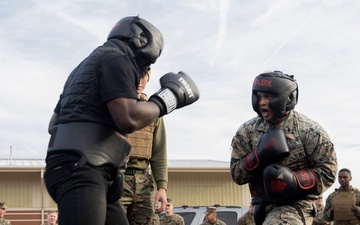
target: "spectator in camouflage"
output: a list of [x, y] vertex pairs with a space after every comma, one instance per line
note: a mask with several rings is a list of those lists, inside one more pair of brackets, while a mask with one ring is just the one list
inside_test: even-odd
[[240, 217], [238, 221], [237, 220], [237, 225], [255, 225], [254, 217], [253, 212], [253, 207], [252, 203], [251, 203], [248, 211]]
[[6, 212], [7, 207], [8, 208], [5, 204], [5, 202], [0, 202], [0, 225], [11, 225], [10, 221], [5, 219], [4, 216]]
[[226, 225], [226, 223], [217, 218], [217, 208], [215, 207], [207, 207], [207, 209], [205, 213], [206, 214], [205, 219], [205, 221], [199, 225]]
[[330, 223], [325, 220], [324, 217], [324, 208], [323, 195], [320, 195], [315, 201], [314, 199], [316, 213], [313, 221], [313, 225], [329, 225]]
[[173, 204], [172, 199], [168, 198], [167, 199], [167, 204], [165, 209], [165, 213], [167, 213], [162, 217], [160, 219], [160, 225], [185, 225], [184, 219], [180, 215], [173, 213]]
[[[120, 200], [130, 225], [159, 225], [159, 220], [158, 213], [164, 211], [167, 203], [166, 198], [167, 183], [168, 179], [167, 162], [167, 158], [166, 135], [163, 117], [160, 117], [157, 121], [142, 129], [134, 132], [128, 135], [128, 139], [132, 146], [124, 177], [124, 190]], [[148, 101], [147, 95], [143, 93], [150, 78], [150, 67], [141, 78], [137, 89], [138, 97], [138, 101]], [[155, 194], [155, 188], [157, 191]]]

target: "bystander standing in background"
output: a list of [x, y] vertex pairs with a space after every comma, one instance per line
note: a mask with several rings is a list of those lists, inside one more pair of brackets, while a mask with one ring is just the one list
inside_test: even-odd
[[217, 218], [217, 208], [215, 207], [208, 207], [206, 211], [206, 218], [204, 222], [200, 225], [226, 225], [226, 223]]
[[160, 225], [185, 225], [184, 219], [180, 215], [173, 213], [173, 206], [172, 199], [168, 198], [167, 199], [167, 204], [165, 209], [166, 215], [160, 218]]
[[326, 200], [326, 203], [324, 211], [324, 219], [328, 221], [333, 221], [335, 225], [356, 225], [360, 224], [360, 190], [350, 185], [352, 178], [351, 171], [346, 168], [342, 168], [338, 173], [338, 179], [340, 187], [330, 194]]
[[324, 217], [324, 208], [323, 195], [321, 195], [314, 201], [315, 203], [315, 209], [316, 213], [313, 221], [313, 225], [329, 225], [330, 223], [325, 220]]
[[254, 217], [253, 212], [253, 207], [252, 202], [251, 202], [249, 210], [239, 218], [238, 222], [237, 220], [237, 225], [255, 225]]
[[56, 225], [57, 223], [58, 217], [58, 213], [55, 211], [49, 211], [47, 215], [47, 225]]
[[4, 214], [5, 216], [7, 205], [6, 207], [5, 202], [0, 202], [0, 225], [11, 225], [10, 221], [5, 219], [4, 218]]

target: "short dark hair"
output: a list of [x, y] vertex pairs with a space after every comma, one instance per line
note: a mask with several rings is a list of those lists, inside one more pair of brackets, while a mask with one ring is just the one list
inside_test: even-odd
[[339, 174], [341, 172], [346, 172], [350, 174], [348, 175], [351, 175], [351, 171], [350, 170], [346, 168], [343, 168], [339, 170]]

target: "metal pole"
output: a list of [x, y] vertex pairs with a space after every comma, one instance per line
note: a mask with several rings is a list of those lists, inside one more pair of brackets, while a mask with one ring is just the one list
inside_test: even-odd
[[10, 165], [12, 165], [12, 146], [10, 144]]
[[44, 224], [44, 170], [45, 169], [41, 168], [41, 175], [40, 173], [41, 177], [41, 205], [42, 203], [41, 208], [41, 224]]

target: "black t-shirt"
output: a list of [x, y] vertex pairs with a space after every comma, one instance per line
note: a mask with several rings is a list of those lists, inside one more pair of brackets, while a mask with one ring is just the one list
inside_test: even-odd
[[[138, 75], [133, 72], [139, 70], [134, 68], [134, 63], [130, 60], [128, 56], [125, 56], [117, 52], [105, 55], [102, 61], [101, 67], [99, 68], [101, 89], [102, 104], [110, 100], [123, 97], [126, 98], [132, 98], [137, 99], [137, 89], [139, 81]], [[111, 43], [105, 43], [104, 47], [113, 44]]]
[[107, 108], [106, 103], [111, 100], [117, 98], [130, 98], [137, 99], [137, 88], [139, 81], [140, 70], [137, 66], [135, 61], [134, 54], [128, 46], [120, 40], [112, 39], [96, 49], [73, 70], [65, 84], [64, 89], [57, 106], [54, 111], [60, 115], [60, 117], [56, 124], [75, 122], [92, 122], [102, 124], [112, 128], [118, 130], [113, 121]]

